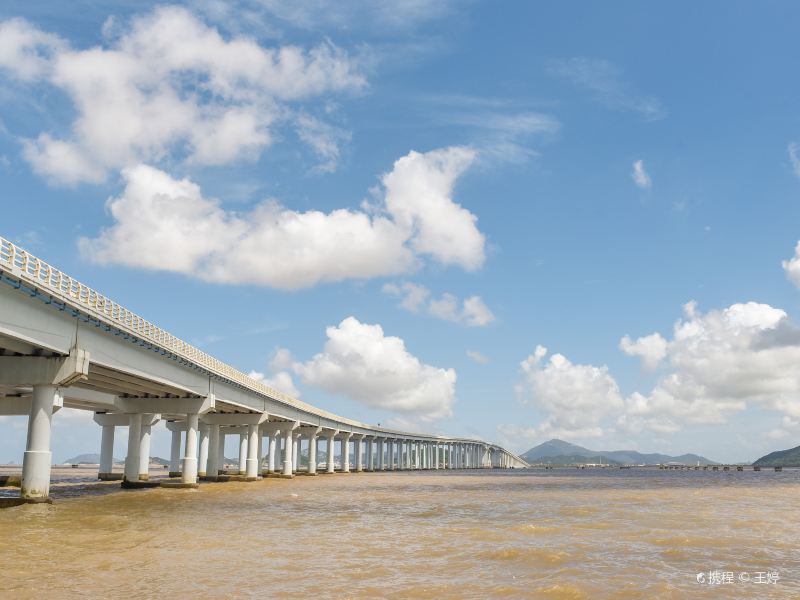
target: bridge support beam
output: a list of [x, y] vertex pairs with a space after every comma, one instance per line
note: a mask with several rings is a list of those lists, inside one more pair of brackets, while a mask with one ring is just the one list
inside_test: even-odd
[[51, 427], [54, 399], [59, 394], [57, 386], [52, 385], [34, 385], [28, 424], [26, 447], [24, 455], [21, 485], [21, 498], [32, 501], [45, 501], [49, 496], [50, 478], [52, 459], [52, 454], [50, 449], [51, 435]]

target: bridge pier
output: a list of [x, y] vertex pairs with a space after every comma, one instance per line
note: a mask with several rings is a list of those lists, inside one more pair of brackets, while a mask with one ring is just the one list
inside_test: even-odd
[[339, 433], [338, 430], [332, 429], [325, 429], [326, 433], [327, 443], [326, 448], [327, 454], [326, 473], [335, 473], [335, 468], [334, 456], [335, 452], [335, 436]]
[[184, 456], [181, 462], [182, 467], [181, 472], [181, 482], [185, 485], [197, 485], [198, 473], [198, 464], [197, 453], [198, 455], [197, 441], [199, 418], [198, 414], [187, 414]]
[[362, 434], [354, 434], [354, 438], [355, 458], [356, 465], [355, 466], [356, 472], [362, 472], [364, 469], [364, 463], [363, 458], [364, 446], [363, 441], [365, 436]]
[[140, 434], [140, 441], [139, 454], [140, 460], [138, 481], [149, 481], [149, 469], [151, 438], [151, 426], [159, 420], [153, 415], [144, 414], [142, 420], [142, 424]]
[[205, 479], [209, 481], [217, 481], [220, 463], [219, 459], [220, 451], [220, 427], [217, 423], [208, 424], [208, 453], [206, 474]]
[[113, 473], [113, 456], [115, 433], [116, 427], [121, 426], [129, 426], [130, 416], [123, 413], [95, 413], [93, 419], [102, 428], [101, 441], [100, 463], [98, 475], [98, 479], [103, 481], [118, 480], [122, 479], [123, 475]]
[[128, 444], [123, 477], [123, 483], [135, 482], [139, 480], [140, 454], [140, 441], [142, 426], [142, 413], [129, 414]]
[[293, 478], [293, 431], [299, 426], [299, 422], [295, 421], [293, 422], [286, 422], [284, 428], [284, 441], [283, 464], [283, 469], [282, 476], [286, 478]]
[[205, 478], [207, 474], [207, 468], [209, 453], [209, 432], [210, 426], [204, 422], [199, 425], [200, 436], [199, 447], [199, 458], [197, 466], [197, 474], [200, 479]]
[[292, 459], [292, 471], [295, 475], [299, 470], [300, 461], [301, 453], [301, 443], [302, 437], [298, 430], [298, 432], [294, 434], [293, 448]]
[[30, 501], [45, 501], [49, 498], [50, 477], [52, 461], [51, 444], [51, 432], [53, 405], [59, 392], [57, 387], [53, 385], [34, 385], [29, 417], [26, 445], [23, 461], [21, 484], [21, 497]]
[[239, 456], [238, 475], [246, 475], [246, 464], [248, 453], [248, 433], [241, 433], [239, 437]]
[[342, 472], [346, 473], [350, 473], [350, 455], [349, 446], [351, 434], [350, 432], [343, 432], [341, 435], [341, 454]]
[[181, 477], [181, 459], [180, 455], [181, 449], [181, 436], [184, 425], [175, 421], [168, 421], [166, 424], [167, 429], [171, 431], [171, 445], [169, 471], [169, 477]]
[[252, 423], [248, 425], [247, 444], [247, 456], [245, 460], [245, 475], [247, 481], [257, 481], [259, 472], [259, 441], [260, 437], [259, 430], [259, 425]]
[[113, 469], [113, 456], [115, 429], [115, 425], [102, 425], [100, 461], [99, 468], [98, 479], [103, 480], [111, 476]]

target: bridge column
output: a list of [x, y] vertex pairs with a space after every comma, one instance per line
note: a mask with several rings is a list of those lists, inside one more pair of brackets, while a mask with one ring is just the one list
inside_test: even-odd
[[412, 453], [414, 444], [411, 440], [407, 440], [406, 445], [406, 469], [411, 470], [413, 466], [412, 457]]
[[263, 442], [264, 432], [259, 424], [257, 435], [257, 474], [260, 475], [262, 474], [263, 459]]
[[301, 454], [301, 443], [302, 437], [300, 433], [294, 434], [293, 453], [293, 472], [295, 473], [299, 471], [300, 462]]
[[113, 469], [113, 454], [115, 431], [115, 425], [102, 425], [100, 461], [98, 479], [103, 480], [111, 477]]
[[183, 484], [193, 485], [197, 485], [197, 472], [198, 468], [197, 463], [197, 441], [199, 422], [199, 418], [198, 414], [187, 414], [186, 429], [186, 435], [184, 452], [184, 456], [182, 460], [182, 471], [181, 476]]
[[377, 447], [378, 457], [377, 464], [378, 470], [383, 471], [385, 466], [384, 457], [384, 438], [377, 438]]
[[365, 466], [364, 470], [370, 472], [373, 470], [373, 448], [374, 438], [371, 436], [365, 436], [365, 443], [366, 441], [365, 450]]
[[334, 441], [335, 437], [338, 433], [338, 430], [328, 430], [326, 434], [327, 438], [327, 464], [326, 473], [335, 473], [334, 456], [335, 450], [334, 445]]
[[308, 469], [307, 471], [308, 475], [317, 476], [317, 450], [318, 434], [322, 431], [322, 427], [316, 426], [303, 426], [304, 433], [308, 438]]
[[181, 430], [176, 427], [169, 427], [174, 422], [168, 422], [167, 426], [171, 431], [171, 445], [169, 471], [169, 477], [180, 477], [180, 457], [181, 435]]
[[341, 435], [341, 450], [342, 472], [346, 473], [350, 473], [350, 465], [349, 454], [350, 456], [349, 446], [350, 438], [352, 434], [349, 432], [343, 432]]
[[354, 436], [355, 440], [354, 445], [356, 468], [356, 472], [361, 472], [364, 470], [363, 453], [364, 448], [363, 441], [365, 437], [363, 434], [355, 434]]
[[140, 458], [139, 473], [139, 481], [149, 481], [149, 472], [151, 437], [152, 415], [144, 414], [140, 435], [140, 445], [139, 454]]
[[217, 448], [218, 454], [217, 471], [216, 475], [218, 476], [224, 474], [226, 457], [225, 456], [225, 449], [227, 432], [225, 428], [221, 426], [219, 430], [219, 442]]
[[260, 439], [259, 425], [252, 423], [248, 425], [247, 444], [247, 456], [245, 462], [245, 473], [247, 481], [255, 481], [258, 479], [260, 458], [259, 453], [259, 437]]
[[140, 457], [140, 441], [142, 426], [142, 414], [138, 413], [129, 415], [128, 444], [124, 470], [123, 482], [135, 482], [139, 480]]
[[267, 473], [273, 475], [276, 471], [276, 458], [277, 446], [279, 442], [279, 430], [273, 427], [267, 428], [268, 434], [269, 446], [268, 450]]
[[284, 435], [283, 471], [282, 476], [286, 478], [293, 478], [293, 443], [294, 431], [299, 425], [298, 421], [282, 423]]
[[59, 393], [58, 388], [53, 385], [34, 385], [28, 422], [26, 449], [24, 454], [21, 484], [21, 497], [30, 500], [46, 500], [49, 494], [52, 454], [50, 448], [53, 405]]
[[239, 462], [238, 475], [246, 475], [247, 471], [248, 443], [248, 433], [241, 433], [239, 437]]
[[209, 453], [209, 425], [204, 423], [199, 425], [200, 431], [199, 455], [198, 468], [198, 476], [201, 478], [205, 477], [207, 473], [207, 468]]
[[396, 440], [394, 439], [388, 439], [388, 470], [394, 470], [395, 468], [394, 460], [395, 450], [394, 448]]
[[220, 427], [217, 423], [208, 424], [208, 451], [206, 475], [206, 479], [210, 481], [217, 481], [220, 464], [219, 458], [220, 454]]

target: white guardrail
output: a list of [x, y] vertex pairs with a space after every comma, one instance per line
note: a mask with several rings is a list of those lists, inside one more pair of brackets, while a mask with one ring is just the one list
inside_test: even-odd
[[[305, 403], [253, 379], [237, 369], [219, 360], [164, 330], [17, 246], [5, 238], [0, 237], [0, 268], [41, 290], [45, 290], [55, 297], [90, 315], [191, 362], [216, 375], [236, 383], [252, 391], [300, 410], [353, 427], [366, 428], [377, 432], [435, 439], [461, 439], [398, 431], [363, 423], [342, 417]], [[479, 440], [469, 440], [475, 442], [486, 443]]]

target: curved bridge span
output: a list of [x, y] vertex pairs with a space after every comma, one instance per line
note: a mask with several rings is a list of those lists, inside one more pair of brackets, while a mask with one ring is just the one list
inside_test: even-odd
[[[221, 473], [225, 435], [240, 436], [240, 463], [237, 477], [253, 482], [263, 476], [382, 470], [478, 468], [518, 468], [528, 466], [523, 459], [499, 446], [473, 439], [447, 437], [399, 431], [354, 421], [315, 407], [265, 385], [174, 336], [0, 237], [0, 415], [28, 415], [29, 422], [21, 485], [21, 498], [33, 501], [48, 499], [52, 458], [50, 448], [52, 414], [62, 406], [95, 411], [94, 420], [102, 427], [100, 478], [112, 478], [112, 456], [116, 426], [128, 426], [128, 448], [121, 485], [135, 487], [146, 484], [150, 454], [150, 428], [161, 419], [172, 432], [171, 475], [177, 478], [168, 485], [194, 487], [200, 479], [215, 481], [229, 477]], [[303, 442], [307, 447], [308, 466], [301, 470], [298, 459]], [[319, 440], [325, 440], [326, 462], [317, 465]], [[334, 448], [338, 442], [341, 458], [338, 470], [334, 462]], [[268, 459], [262, 463], [266, 443]]]

